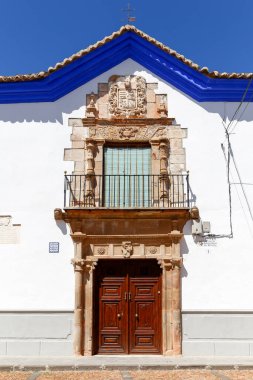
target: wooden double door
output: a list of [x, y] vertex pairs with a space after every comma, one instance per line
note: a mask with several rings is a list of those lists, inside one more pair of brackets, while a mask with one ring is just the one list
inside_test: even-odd
[[150, 260], [146, 259], [142, 260], [100, 260], [95, 272], [96, 276], [95, 281], [96, 285], [94, 295], [94, 311], [95, 315], [94, 322], [94, 353], [106, 354], [143, 354], [148, 353], [157, 354], [161, 353], [161, 270], [156, 260]]

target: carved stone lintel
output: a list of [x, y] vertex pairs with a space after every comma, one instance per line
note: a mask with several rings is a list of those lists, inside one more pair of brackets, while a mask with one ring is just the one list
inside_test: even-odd
[[133, 253], [133, 247], [131, 241], [124, 241], [126, 242], [122, 242], [122, 245], [121, 250], [123, 254], [123, 255], [125, 258], [129, 258]]
[[126, 140], [130, 140], [128, 139], [133, 138], [135, 137], [137, 132], [138, 132], [138, 129], [134, 127], [129, 127], [125, 126], [127, 127], [121, 127], [119, 130], [119, 135], [121, 139]]

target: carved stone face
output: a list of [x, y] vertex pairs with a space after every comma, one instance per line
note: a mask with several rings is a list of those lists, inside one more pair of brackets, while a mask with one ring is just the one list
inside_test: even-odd
[[122, 242], [122, 247], [121, 249], [124, 257], [128, 258], [132, 255], [133, 251], [133, 247], [131, 242]]

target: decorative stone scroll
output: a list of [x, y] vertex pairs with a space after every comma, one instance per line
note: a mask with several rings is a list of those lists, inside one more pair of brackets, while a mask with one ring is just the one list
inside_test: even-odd
[[146, 105], [147, 101], [146, 96], [146, 82], [144, 78], [139, 76], [117, 76], [115, 75], [109, 79], [109, 111], [112, 116], [117, 117], [132, 117], [137, 116], [141, 117], [145, 116], [146, 112]]

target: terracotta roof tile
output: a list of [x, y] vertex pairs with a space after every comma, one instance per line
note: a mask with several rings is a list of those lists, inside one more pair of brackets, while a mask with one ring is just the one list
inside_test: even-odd
[[85, 49], [78, 52], [74, 54], [70, 57], [65, 59], [61, 62], [57, 63], [54, 67], [49, 67], [47, 71], [43, 71], [38, 73], [27, 74], [23, 74], [11, 76], [0, 76], [0, 82], [23, 82], [37, 80], [45, 78], [54, 72], [68, 65], [72, 62], [88, 54], [99, 47], [104, 45], [109, 42], [121, 35], [129, 31], [131, 31], [135, 33], [144, 39], [153, 44], [165, 52], [175, 57], [182, 62], [197, 71], [211, 78], [230, 79], [245, 79], [252, 78], [253, 73], [232, 73], [213, 71], [210, 72], [207, 67], [201, 67], [197, 64], [186, 58], [182, 55], [171, 49], [165, 45], [138, 29], [132, 25], [125, 25], [115, 32], [94, 44], [89, 46]]

